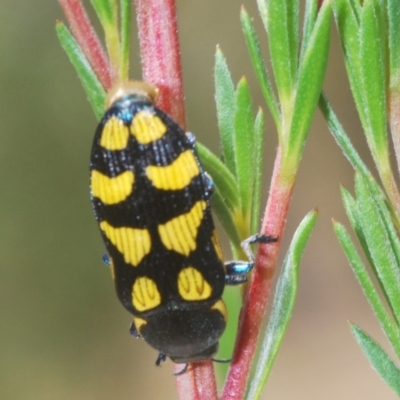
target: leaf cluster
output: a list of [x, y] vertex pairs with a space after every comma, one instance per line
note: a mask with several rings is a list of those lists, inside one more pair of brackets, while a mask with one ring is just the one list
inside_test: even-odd
[[[400, 198], [390, 161], [389, 138], [388, 126], [390, 127], [397, 159], [400, 151], [397, 131], [398, 117], [392, 106], [398, 95], [399, 58], [400, 48], [399, 44], [400, 4], [395, 1], [368, 0], [361, 2], [354, 0], [333, 0], [333, 7], [342, 45], [345, 63], [354, 99], [363, 128], [366, 139], [382, 184], [382, 189], [358, 154], [329, 104], [325, 96], [320, 97], [320, 107], [327, 121], [332, 134], [355, 170], [355, 196], [351, 195], [348, 190], [342, 188], [342, 199], [349, 219], [368, 264], [368, 267], [359, 255], [350, 235], [342, 224], [334, 221], [334, 229], [354, 273], [396, 356], [400, 359], [399, 333], [400, 287], [400, 253], [399, 224]], [[394, 391], [400, 396], [400, 371], [390, 357], [371, 337], [355, 324], [351, 324], [351, 330], [360, 346], [375, 369]]]

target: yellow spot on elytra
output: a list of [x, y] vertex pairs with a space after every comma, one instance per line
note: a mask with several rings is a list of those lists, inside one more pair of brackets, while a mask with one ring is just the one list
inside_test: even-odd
[[140, 330], [142, 326], [147, 324], [147, 321], [144, 319], [138, 317], [134, 317], [133, 320], [136, 329], [140, 334]]
[[121, 150], [127, 147], [129, 136], [129, 131], [128, 127], [124, 124], [122, 120], [114, 116], [106, 122], [103, 128], [100, 141], [100, 145], [104, 148], [111, 151], [117, 150]]
[[119, 251], [123, 255], [125, 262], [134, 266], [137, 266], [146, 255], [150, 252], [151, 244], [151, 239], [148, 230], [142, 229], [123, 227], [116, 228], [112, 226], [106, 221], [103, 221], [99, 223], [101, 229], [114, 246], [116, 246]]
[[91, 181], [92, 195], [100, 199], [103, 204], [109, 205], [116, 204], [123, 201], [132, 193], [135, 175], [132, 171], [126, 171], [115, 177], [111, 178], [96, 170], [92, 170], [91, 175]]
[[174, 162], [166, 166], [157, 166], [151, 165], [146, 168], [146, 174], [149, 180], [151, 180], [153, 184], [157, 189], [170, 190], [177, 190], [182, 189], [188, 185], [192, 179], [200, 173], [199, 167], [191, 150], [186, 150], [179, 155]]
[[227, 318], [227, 309], [225, 304], [223, 300], [219, 300], [210, 308], [213, 310], [217, 310], [221, 313], [225, 320], [226, 322]]
[[216, 230], [214, 230], [212, 235], [211, 238], [214, 248], [218, 257], [221, 261], [223, 261], [223, 257], [222, 250], [220, 246], [218, 236]]
[[[158, 290], [155, 282], [151, 279], [147, 277], [138, 277], [135, 281], [133, 285], [132, 292], [133, 305], [138, 311], [142, 312], [157, 307], [161, 302], [161, 296]], [[135, 325], [137, 329], [139, 328]]]
[[188, 256], [190, 252], [196, 249], [196, 239], [199, 227], [204, 215], [204, 210], [206, 207], [206, 201], [201, 200], [196, 202], [189, 212], [174, 218], [164, 224], [159, 225], [158, 230], [162, 241], [165, 247], [169, 250], [173, 250], [181, 254]]
[[212, 291], [211, 287], [198, 270], [193, 267], [187, 267], [180, 272], [178, 276], [178, 287], [179, 293], [184, 300], [191, 301], [196, 301], [208, 299], [211, 295]]
[[147, 110], [142, 110], [136, 114], [132, 120], [131, 127], [131, 131], [133, 135], [137, 140], [141, 144], [148, 144], [154, 141], [159, 139], [166, 133], [167, 129], [166, 125], [162, 121], [159, 117]]

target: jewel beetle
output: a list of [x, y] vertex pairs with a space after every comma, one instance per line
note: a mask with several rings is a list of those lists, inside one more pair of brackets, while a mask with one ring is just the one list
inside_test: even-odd
[[[185, 133], [173, 119], [155, 105], [158, 90], [144, 82], [132, 81], [118, 85], [107, 96], [107, 109], [95, 133], [90, 160], [90, 182], [91, 202], [107, 252], [107, 262], [110, 266], [118, 297], [122, 304], [134, 316], [130, 332], [136, 337], [140, 337], [159, 352], [157, 366], [168, 357], [176, 363], [196, 362], [212, 358], [217, 352], [219, 339], [226, 326], [227, 311], [222, 296], [225, 284], [238, 284], [246, 281], [246, 274], [253, 267], [253, 262], [235, 261], [224, 264], [221, 250], [211, 215], [210, 198], [213, 191], [213, 183], [209, 175], [203, 169], [194, 147], [195, 141], [193, 135]], [[255, 235], [246, 242], [246, 248], [255, 241], [274, 242], [276, 238]]]

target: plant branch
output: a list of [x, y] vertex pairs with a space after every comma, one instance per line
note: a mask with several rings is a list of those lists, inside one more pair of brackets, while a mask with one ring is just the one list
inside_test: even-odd
[[110, 89], [113, 83], [112, 78], [113, 75], [109, 61], [102, 45], [80, 0], [58, 0], [65, 14], [72, 31], [77, 41], [101, 83], [106, 90]]
[[166, 112], [173, 117], [180, 126], [185, 129], [186, 125], [181, 67], [179, 44], [177, 30], [177, 24], [175, 0], [135, 0], [142, 68], [143, 80], [152, 84], [160, 90], [160, 95], [157, 105]]
[[[252, 363], [260, 329], [262, 325], [262, 321], [271, 291], [273, 277], [275, 272], [280, 245], [280, 240], [275, 244], [260, 244], [256, 258], [255, 266], [241, 312], [237, 339], [232, 362], [224, 389], [222, 399], [224, 400], [243, 399], [245, 392], [251, 363]], [[293, 188], [294, 180], [285, 178], [282, 174], [281, 149], [279, 148], [276, 157], [269, 198], [265, 212], [261, 234], [282, 237]]]
[[[217, 400], [218, 397], [217, 392], [216, 381], [215, 381], [213, 365], [211, 359], [200, 363], [193, 363], [185, 374], [177, 377], [176, 382], [177, 391], [180, 400]], [[182, 368], [182, 364], [176, 364], [178, 367], [174, 369], [177, 373]]]
[[[174, 0], [135, 0], [141, 57], [143, 80], [150, 83], [159, 89], [160, 95], [157, 105], [174, 118], [182, 128], [186, 128], [183, 88], [179, 44], [177, 30], [176, 5]], [[212, 361], [208, 360], [200, 363], [191, 364], [187, 373], [177, 376], [176, 382], [179, 398], [183, 400], [212, 400], [217, 399], [216, 385]], [[182, 365], [175, 364], [175, 373], [181, 372]]]

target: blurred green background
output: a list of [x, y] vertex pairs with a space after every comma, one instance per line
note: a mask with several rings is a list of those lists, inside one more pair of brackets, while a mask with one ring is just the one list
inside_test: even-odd
[[[176, 399], [170, 361], [160, 369], [154, 367], [156, 353], [143, 342], [133, 340], [128, 333], [131, 318], [117, 301], [108, 271], [100, 261], [104, 250], [89, 202], [88, 187], [88, 159], [96, 121], [75, 73], [58, 43], [54, 27], [56, 19], [65, 19], [56, 0], [0, 0], [0, 169], [1, 173], [0, 246], [0, 400], [57, 400]], [[317, 113], [305, 152], [292, 202], [283, 248], [287, 248], [292, 233], [304, 214], [316, 205], [320, 209], [320, 218], [305, 255], [301, 271], [299, 294], [294, 316], [264, 395], [267, 399], [396, 399], [394, 395], [371, 369], [349, 332], [347, 320], [356, 322], [381, 343], [385, 342], [339, 247], [331, 228], [331, 217], [346, 221], [340, 200], [339, 183], [352, 188], [352, 171], [331, 137], [321, 116]], [[179, 0], [178, 7], [188, 125], [198, 139], [217, 152], [218, 146], [212, 73], [215, 47], [218, 43], [226, 55], [235, 81], [245, 74], [251, 82], [255, 105], [265, 106], [254, 80], [239, 22], [240, 5], [244, 3], [261, 33], [262, 28], [256, 9], [256, 0]], [[349, 91], [335, 31], [325, 89], [341, 119], [358, 147], [365, 152], [365, 146]], [[268, 122], [264, 194], [266, 195], [277, 141], [273, 126]], [[132, 77], [140, 78], [137, 45], [134, 41]]]

